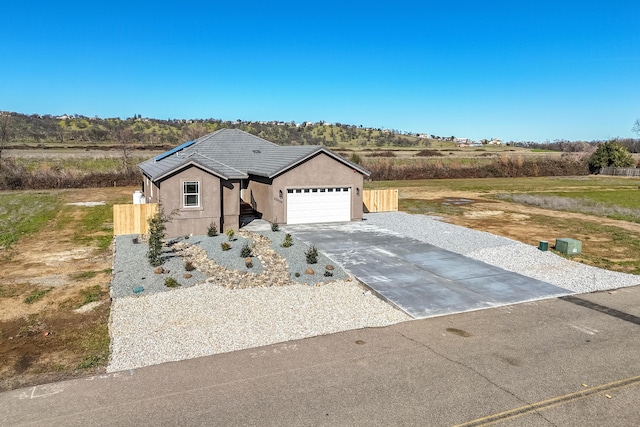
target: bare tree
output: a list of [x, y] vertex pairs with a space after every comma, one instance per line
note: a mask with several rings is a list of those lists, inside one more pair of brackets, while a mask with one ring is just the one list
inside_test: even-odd
[[127, 173], [129, 172], [129, 148], [133, 141], [133, 134], [131, 130], [127, 128], [119, 130], [116, 134], [116, 137], [120, 145], [122, 152], [122, 158], [124, 171]]
[[640, 119], [636, 119], [636, 120], [632, 128], [632, 131], [637, 134], [640, 135]]
[[204, 124], [200, 123], [195, 123], [189, 126], [188, 126], [183, 129], [183, 137], [187, 140], [194, 140], [199, 138], [205, 135], [209, 132], [207, 128]]
[[12, 118], [10, 112], [0, 112], [0, 171], [2, 166], [2, 152], [6, 147], [8, 142], [11, 138], [12, 130], [11, 126], [12, 124]]

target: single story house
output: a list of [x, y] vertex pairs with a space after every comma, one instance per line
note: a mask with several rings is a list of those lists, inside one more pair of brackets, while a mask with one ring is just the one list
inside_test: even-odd
[[138, 165], [144, 176], [142, 192], [147, 203], [160, 203], [165, 213], [177, 213], [167, 226], [167, 236], [176, 237], [191, 234], [206, 234], [208, 227], [213, 223], [219, 231], [240, 228], [241, 201], [251, 206], [264, 220], [285, 224], [316, 223], [361, 220], [363, 213], [362, 193], [364, 178], [370, 175], [367, 170], [322, 146], [281, 146], [237, 129], [221, 129], [192, 141], [187, 142]]

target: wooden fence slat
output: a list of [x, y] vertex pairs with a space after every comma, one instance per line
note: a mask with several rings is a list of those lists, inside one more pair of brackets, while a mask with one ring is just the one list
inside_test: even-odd
[[387, 189], [385, 190], [363, 190], [363, 199], [364, 211], [365, 213], [374, 212], [383, 212], [398, 211], [398, 189]]
[[126, 204], [124, 205], [113, 205], [113, 223], [114, 235], [139, 234], [148, 234], [148, 226], [147, 219], [158, 212], [158, 204]]

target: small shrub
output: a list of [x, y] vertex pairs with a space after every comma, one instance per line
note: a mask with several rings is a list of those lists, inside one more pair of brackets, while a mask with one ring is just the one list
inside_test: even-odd
[[172, 220], [173, 216], [177, 214], [177, 210], [168, 215], [166, 214], [160, 205], [158, 212], [147, 220], [149, 227], [148, 249], [147, 256], [151, 265], [155, 267], [162, 265], [164, 261], [162, 254], [163, 240], [165, 236], [166, 224]]
[[84, 357], [81, 362], [77, 365], [77, 369], [85, 369], [95, 367], [105, 362], [105, 359], [107, 359], [107, 357], [98, 355], [91, 355]]
[[72, 273], [68, 275], [71, 280], [77, 281], [86, 280], [94, 277], [100, 272], [98, 271], [79, 271], [81, 272]]
[[383, 151], [376, 151], [371, 153], [366, 156], [368, 157], [396, 157], [396, 155], [393, 151], [385, 150]]
[[232, 241], [236, 239], [234, 239], [235, 233], [233, 230], [234, 229], [230, 229], [226, 231], [226, 235], [227, 235], [229, 241]]
[[276, 232], [279, 231], [279, 224], [277, 222], [273, 222], [272, 224], [271, 222], [271, 230], [272, 232]]
[[173, 288], [181, 286], [179, 282], [177, 282], [177, 280], [172, 277], [167, 277], [165, 280], [165, 286], [170, 287], [168, 288]]
[[184, 238], [186, 240], [187, 240], [191, 237], [189, 235], [185, 235]]
[[31, 304], [37, 301], [43, 297], [53, 289], [51, 288], [47, 288], [49, 289], [37, 289], [33, 291], [24, 299], [24, 303], [29, 304]]
[[93, 302], [98, 301], [103, 295], [108, 292], [99, 285], [95, 285], [91, 287], [80, 290], [80, 295], [84, 298], [80, 306]]
[[222, 242], [221, 244], [221, 248], [223, 251], [227, 251], [227, 250], [231, 249], [231, 245], [227, 242]]
[[333, 276], [333, 272], [329, 270], [325, 270], [324, 275], [326, 277], [331, 277]]
[[298, 272], [297, 272], [293, 275], [297, 278], [301, 277], [300, 276], [300, 273]]
[[209, 237], [213, 237], [218, 235], [216, 224], [213, 222], [212, 221], [208, 228], [207, 234]]
[[308, 264], [316, 264], [317, 262], [318, 252], [317, 248], [313, 245], [309, 247], [309, 248], [305, 253], [306, 260]]
[[184, 262], [184, 267], [186, 271], [192, 271], [196, 269], [196, 268], [191, 260], [188, 260]]
[[245, 258], [250, 257], [252, 256], [252, 252], [251, 248], [248, 243], [245, 243], [241, 249], [240, 253], [240, 257]]
[[442, 153], [436, 150], [425, 149], [420, 151], [415, 154], [415, 156], [422, 157], [442, 157], [443, 155]]
[[148, 244], [149, 246], [147, 256], [151, 265], [155, 267], [162, 265], [163, 261], [162, 253], [162, 249], [165, 230], [166, 228], [165, 223], [160, 212], [148, 219], [149, 229], [149, 235]]
[[293, 244], [292, 238], [290, 234], [286, 234], [282, 243], [281, 246], [286, 248], [292, 246]]

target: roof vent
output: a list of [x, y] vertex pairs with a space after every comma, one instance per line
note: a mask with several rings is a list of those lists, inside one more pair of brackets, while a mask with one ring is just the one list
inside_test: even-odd
[[255, 149], [254, 148], [253, 153], [258, 154], [262, 153], [261, 152], [259, 149]]

